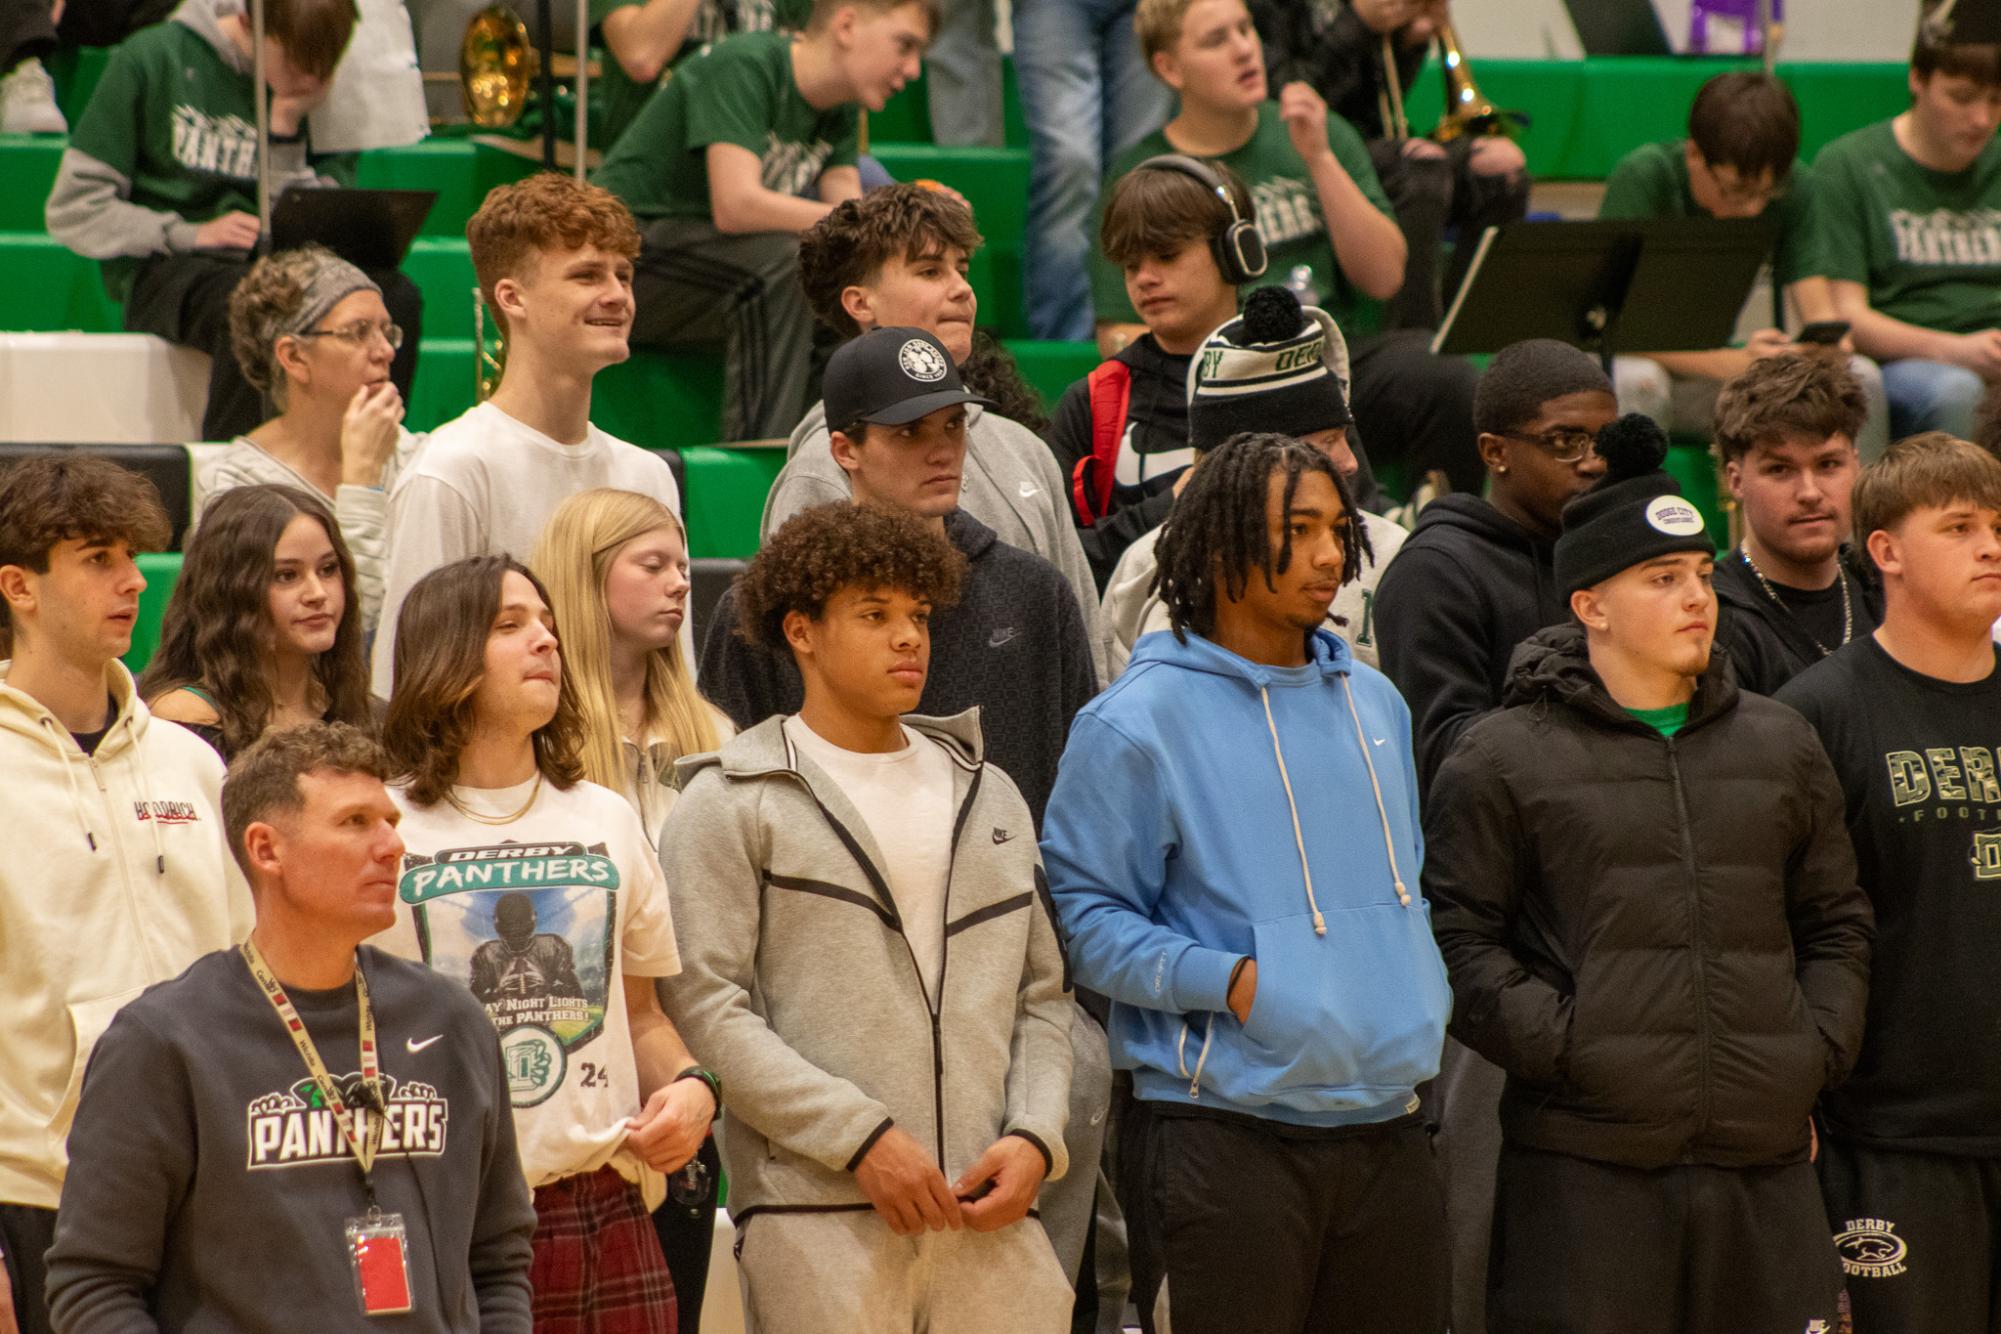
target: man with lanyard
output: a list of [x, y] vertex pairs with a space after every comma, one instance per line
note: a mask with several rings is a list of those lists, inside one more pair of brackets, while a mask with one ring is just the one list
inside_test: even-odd
[[[257, 926], [240, 948], [215, 951], [122, 1010], [98, 1045], [86, 1076], [49, 1266], [48, 1292], [55, 1327], [68, 1331], [209, 1327], [254, 1331], [298, 1327], [303, 1314], [315, 1330], [368, 1329], [372, 1317], [403, 1316], [398, 1327], [465, 1334], [531, 1330], [528, 1268], [534, 1215], [517, 1159], [514, 1126], [494, 1028], [463, 987], [359, 943], [391, 923], [402, 844], [376, 743], [346, 724], [319, 724], [266, 736], [237, 759], [222, 800], [230, 849], [252, 885]], [[287, 1258], [284, 1266], [243, 1263], [247, 1250]], [[354, 1070], [337, 1074], [341, 1052], [359, 1050]]]

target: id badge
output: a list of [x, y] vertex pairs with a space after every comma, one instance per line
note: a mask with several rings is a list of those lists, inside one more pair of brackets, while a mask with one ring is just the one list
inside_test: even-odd
[[346, 1241], [362, 1314], [372, 1317], [407, 1313], [414, 1309], [406, 1245], [407, 1233], [400, 1213], [383, 1213], [372, 1210], [367, 1216], [350, 1219], [345, 1226]]

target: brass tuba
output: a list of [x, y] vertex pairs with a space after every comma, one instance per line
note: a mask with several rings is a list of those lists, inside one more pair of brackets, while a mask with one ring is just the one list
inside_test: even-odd
[[474, 123], [484, 128], [506, 128], [519, 121], [525, 110], [531, 85], [537, 73], [538, 58], [522, 19], [506, 5], [494, 5], [478, 12], [469, 23], [461, 43], [460, 68], [463, 105]]

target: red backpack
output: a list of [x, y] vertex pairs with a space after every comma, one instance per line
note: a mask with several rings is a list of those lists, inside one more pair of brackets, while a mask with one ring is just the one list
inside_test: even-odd
[[1070, 481], [1073, 507], [1079, 527], [1088, 528], [1110, 512], [1119, 451], [1124, 434], [1131, 395], [1131, 370], [1124, 362], [1114, 359], [1103, 362], [1086, 377], [1092, 424], [1090, 452], [1078, 458]]

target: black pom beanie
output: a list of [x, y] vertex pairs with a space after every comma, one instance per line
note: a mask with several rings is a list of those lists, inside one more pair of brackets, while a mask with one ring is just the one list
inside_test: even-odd
[[1660, 468], [1667, 454], [1668, 441], [1659, 424], [1642, 414], [1628, 414], [1600, 430], [1595, 450], [1607, 463], [1608, 473], [1588, 491], [1570, 502], [1562, 511], [1562, 531], [1555, 547], [1555, 576], [1566, 594], [1595, 585], [1639, 563], [1667, 554], [1690, 551], [1714, 553], [1715, 545], [1696, 506], [1682, 497], [1677, 481]]
[[1347, 393], [1350, 370], [1346, 341], [1331, 317], [1316, 307], [1302, 307], [1289, 289], [1267, 286], [1252, 292], [1241, 315], [1213, 332], [1191, 360], [1188, 384], [1190, 445], [1197, 450], [1212, 449], [1233, 435], [1248, 430], [1297, 436], [1351, 424]]

